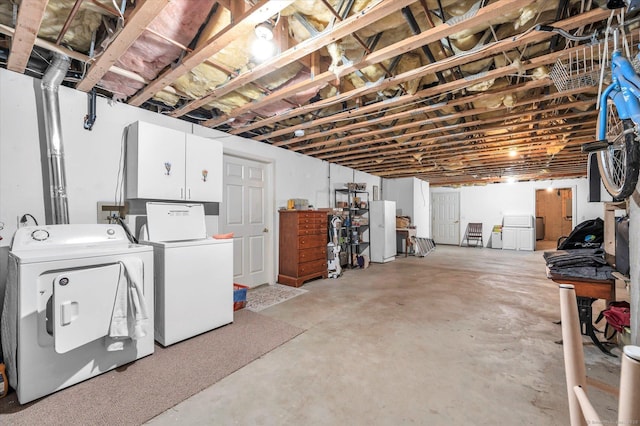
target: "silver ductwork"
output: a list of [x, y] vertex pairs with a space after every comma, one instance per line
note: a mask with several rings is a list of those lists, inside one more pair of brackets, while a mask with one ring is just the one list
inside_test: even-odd
[[46, 137], [52, 215], [52, 224], [68, 224], [69, 220], [63, 144], [58, 93], [58, 89], [70, 65], [70, 59], [65, 54], [54, 53], [53, 60], [42, 79], [41, 84], [43, 104], [45, 133]]

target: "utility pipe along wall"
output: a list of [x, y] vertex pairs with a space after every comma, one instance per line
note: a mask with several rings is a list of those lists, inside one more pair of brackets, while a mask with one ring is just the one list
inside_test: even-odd
[[48, 166], [53, 224], [69, 224], [67, 191], [63, 145], [58, 92], [59, 87], [70, 65], [70, 58], [61, 54], [55, 53], [51, 65], [47, 70], [41, 82], [43, 102], [45, 132], [47, 145]]

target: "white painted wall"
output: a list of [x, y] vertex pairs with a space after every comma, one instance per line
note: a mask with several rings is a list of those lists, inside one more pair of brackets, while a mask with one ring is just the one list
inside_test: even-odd
[[396, 216], [410, 216], [413, 222], [414, 219], [413, 212], [413, 183], [412, 178], [398, 178], [396, 179], [383, 179], [382, 190], [382, 200], [396, 201]]
[[410, 216], [412, 221], [412, 225], [416, 226], [416, 232], [418, 237], [426, 238], [430, 237], [431, 229], [431, 222], [430, 199], [429, 183], [415, 178], [412, 177], [408, 178], [384, 179], [382, 195], [385, 200], [396, 201], [396, 205], [397, 215]]
[[555, 188], [573, 188], [573, 226], [585, 220], [598, 217], [603, 218], [604, 207], [602, 202], [591, 203], [587, 201], [588, 191], [588, 182], [586, 178], [579, 179], [568, 179], [548, 181], [524, 182], [493, 184], [482, 186], [472, 186], [457, 188], [431, 187], [431, 192], [460, 192], [460, 235], [462, 236], [469, 222], [483, 222], [483, 240], [488, 243], [493, 225], [500, 225], [505, 215], [518, 214], [525, 214], [535, 216], [535, 193], [537, 189], [545, 189], [552, 185]]
[[413, 191], [414, 207], [413, 220], [416, 227], [416, 236], [422, 238], [429, 238], [431, 234], [431, 215], [430, 186], [428, 182], [416, 178], [412, 178], [413, 182]]
[[274, 163], [275, 167], [275, 202], [276, 208], [285, 207], [288, 199], [295, 198], [308, 199], [311, 205], [321, 208], [334, 206], [334, 189], [343, 188], [345, 183], [352, 182], [365, 182], [371, 199], [373, 185], [380, 185], [381, 178], [373, 175], [317, 159], [291, 151], [255, 141], [196, 125], [193, 125], [193, 133], [218, 140], [222, 142], [225, 154], [232, 154]]

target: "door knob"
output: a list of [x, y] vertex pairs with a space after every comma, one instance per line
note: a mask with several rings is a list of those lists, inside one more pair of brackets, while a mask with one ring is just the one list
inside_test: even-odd
[[263, 231], [263, 233], [268, 233], [269, 232], [268, 228], [264, 228]]

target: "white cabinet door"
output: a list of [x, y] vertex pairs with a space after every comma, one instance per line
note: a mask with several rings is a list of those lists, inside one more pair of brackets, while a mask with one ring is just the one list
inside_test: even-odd
[[127, 198], [136, 198], [174, 200], [181, 200], [185, 199], [184, 181], [185, 177], [185, 138], [182, 132], [138, 121], [132, 124], [129, 128], [127, 139]]
[[502, 227], [502, 249], [509, 250], [516, 250], [518, 246], [517, 237], [517, 228], [506, 228]]
[[186, 166], [185, 173], [186, 199], [190, 201], [197, 201], [218, 202], [222, 202], [222, 183], [223, 179], [222, 162], [222, 143], [218, 141], [190, 134], [186, 134]]
[[535, 232], [534, 228], [519, 228], [518, 231], [518, 250], [524, 250], [533, 251], [535, 248]]
[[529, 250], [531, 251], [535, 249], [535, 232], [534, 228], [502, 227], [502, 237], [503, 249], [516, 250]]

